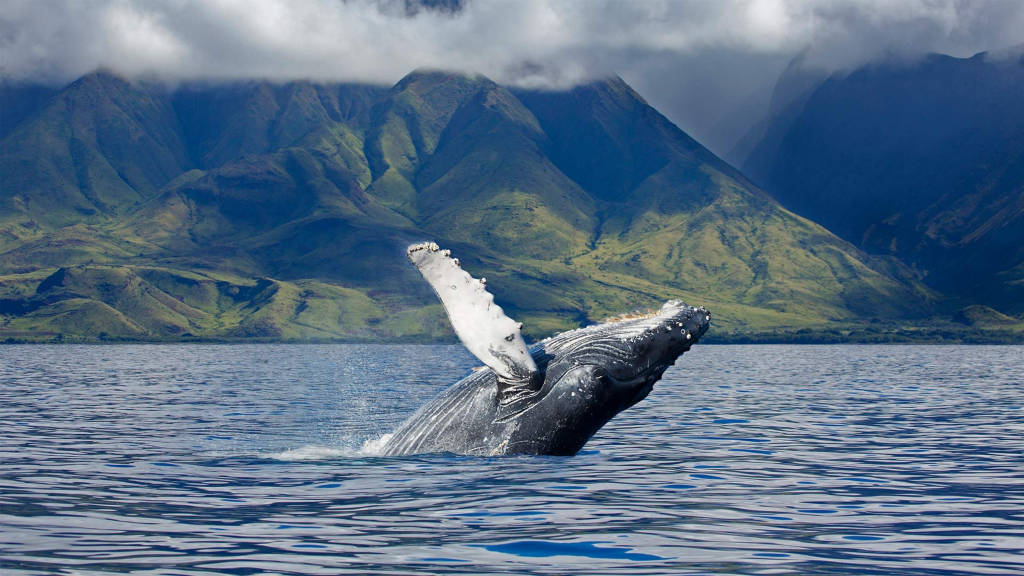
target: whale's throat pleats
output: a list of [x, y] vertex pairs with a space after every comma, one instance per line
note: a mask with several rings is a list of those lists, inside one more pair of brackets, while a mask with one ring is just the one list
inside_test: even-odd
[[476, 280], [461, 268], [457, 259], [451, 258], [449, 250], [441, 250], [436, 243], [422, 243], [410, 246], [407, 251], [408, 257], [439, 296], [455, 332], [464, 346], [497, 376], [498, 400], [503, 404], [517, 400], [536, 392], [540, 384], [537, 367], [521, 335], [521, 325], [505, 315], [485, 286], [485, 279]]

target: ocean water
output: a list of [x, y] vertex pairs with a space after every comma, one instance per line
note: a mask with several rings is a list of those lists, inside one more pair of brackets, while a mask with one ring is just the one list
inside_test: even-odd
[[697, 346], [679, 361], [690, 370], [671, 369], [647, 399], [607, 424], [576, 457], [469, 458], [443, 454], [396, 458], [374, 456], [373, 442], [476, 363], [458, 346], [316, 345], [0, 346], [0, 572], [7, 574], [430, 574], [1024, 574], [1024, 347], [936, 346]]

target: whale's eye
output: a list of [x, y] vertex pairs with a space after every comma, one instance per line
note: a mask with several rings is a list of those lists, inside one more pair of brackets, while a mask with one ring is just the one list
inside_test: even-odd
[[592, 375], [595, 382], [599, 385], [604, 386], [609, 385], [613, 385], [614, 381], [606, 369], [602, 367], [597, 368]]

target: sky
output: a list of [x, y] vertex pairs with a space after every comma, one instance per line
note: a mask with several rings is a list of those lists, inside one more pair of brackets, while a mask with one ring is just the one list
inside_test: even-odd
[[697, 0], [681, 1], [635, 0], [327, 0], [2, 0], [0, 23], [0, 78], [59, 84], [101, 67], [124, 75], [168, 81], [258, 79], [281, 81], [304, 79], [392, 84], [413, 69], [423, 67], [481, 73], [501, 83], [557, 90], [609, 74], [618, 74], [659, 110], [715, 152], [724, 153], [766, 110], [776, 78], [796, 54], [803, 54], [806, 65], [830, 72], [845, 70], [883, 56], [910, 59], [933, 51], [964, 57], [985, 50], [1006, 50], [1024, 43], [1024, 0]]

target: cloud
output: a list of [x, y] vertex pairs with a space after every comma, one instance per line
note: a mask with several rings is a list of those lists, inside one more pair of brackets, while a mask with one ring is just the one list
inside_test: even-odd
[[792, 55], [804, 51], [807, 64], [830, 70], [853, 66], [884, 53], [910, 55], [937, 51], [960, 56], [1024, 43], [1024, 3], [1017, 0], [695, 0], [243, 0], [6, 0], [0, 19], [0, 77], [60, 84], [101, 67], [128, 76], [148, 76], [171, 81], [203, 79], [337, 80], [390, 84], [419, 66], [482, 73], [502, 83], [557, 89], [609, 73], [619, 73], [673, 120], [715, 149], [724, 148], [765, 105], [775, 79]]
[[809, 46], [816, 63], [831, 67], [843, 66], [872, 57], [882, 50], [907, 53], [933, 51], [963, 53], [1024, 42], [1024, 5], [1018, 2], [965, 2], [953, 0], [860, 0], [816, 1], [752, 0], [679, 2], [588, 0], [479, 0], [418, 3], [392, 0], [246, 0], [9, 0], [0, 19], [0, 45], [4, 53], [0, 71], [6, 78], [67, 80], [101, 67], [132, 75], [146, 74], [172, 79], [218, 78], [329, 79], [390, 83], [417, 66], [482, 72], [500, 81], [530, 85], [563, 86], [634, 65], [638, 58], [687, 57], [704, 52], [747, 53], [754, 57], [791, 54]]

